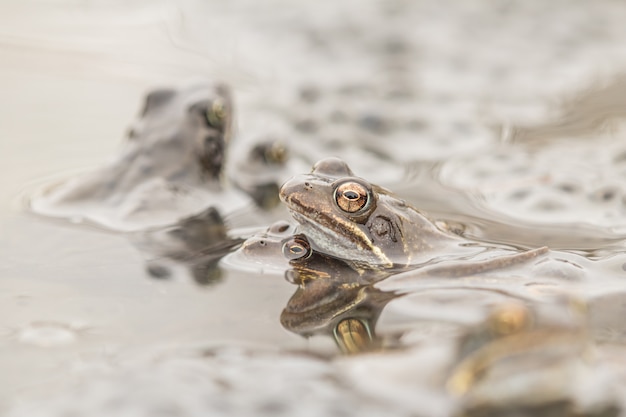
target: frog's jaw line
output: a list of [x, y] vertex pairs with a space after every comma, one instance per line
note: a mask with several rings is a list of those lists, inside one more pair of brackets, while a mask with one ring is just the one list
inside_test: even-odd
[[[357, 228], [351, 230], [354, 236], [361, 242], [365, 242], [365, 244], [358, 244], [345, 238], [345, 237], [333, 229], [326, 227], [320, 222], [315, 222], [302, 214], [295, 210], [291, 210], [292, 215], [296, 221], [300, 224], [302, 232], [311, 239], [313, 243], [319, 247], [328, 254], [343, 259], [347, 259], [351, 261], [384, 267], [391, 267], [393, 264], [381, 250], [377, 247], [372, 245], [362, 231]], [[341, 248], [342, 253], [336, 254], [338, 248]]]

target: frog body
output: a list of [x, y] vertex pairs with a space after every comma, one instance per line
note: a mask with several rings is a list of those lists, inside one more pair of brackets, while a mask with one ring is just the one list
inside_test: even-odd
[[[354, 174], [344, 162], [337, 158], [328, 158], [317, 162], [310, 174], [296, 176], [282, 186], [279, 195], [299, 224], [299, 230], [308, 237], [314, 250], [342, 259], [357, 269], [399, 269], [425, 267], [453, 260], [465, 261], [489, 248], [463, 238], [441, 227], [435, 222], [388, 190], [370, 183]], [[451, 271], [457, 277], [478, 273], [529, 260], [546, 253], [548, 248], [541, 248], [524, 256], [512, 256], [508, 258], [473, 264], [465, 262], [466, 268], [453, 265], [449, 268], [437, 269], [436, 274], [446, 274]]]

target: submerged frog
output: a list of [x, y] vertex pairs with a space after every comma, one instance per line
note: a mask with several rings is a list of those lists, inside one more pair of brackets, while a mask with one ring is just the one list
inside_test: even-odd
[[519, 416], [523, 415], [544, 416], [616, 416], [620, 414], [619, 393], [605, 388], [614, 386], [616, 376], [594, 356], [593, 344], [582, 323], [572, 322], [569, 307], [556, 316], [565, 317], [554, 320], [556, 304], [548, 306], [551, 314], [543, 318], [526, 305], [510, 304], [495, 307], [485, 322], [470, 330], [459, 340], [457, 364], [453, 367], [447, 386], [450, 392], [460, 398], [458, 416]]
[[[308, 237], [314, 249], [325, 254], [343, 259], [357, 269], [400, 269], [408, 267], [428, 267], [433, 274], [456, 276], [469, 275], [530, 260], [547, 252], [547, 247], [520, 253], [508, 249], [507, 257], [500, 259], [496, 257], [483, 258], [472, 263], [465, 260], [490, 250], [483, 245], [467, 240], [439, 225], [386, 189], [372, 184], [354, 174], [345, 162], [337, 158], [328, 158], [317, 162], [311, 173], [294, 177], [283, 185], [280, 191], [281, 200], [288, 206], [302, 233]], [[429, 267], [449, 260], [464, 260], [461, 265], [438, 265], [435, 270]]]
[[179, 89], [159, 89], [148, 94], [139, 118], [132, 126], [119, 156], [104, 166], [46, 189], [32, 198], [31, 205], [34, 212], [77, 220], [86, 219], [115, 230], [136, 230], [171, 224], [180, 218], [198, 213], [212, 205], [221, 211], [244, 207], [249, 201], [242, 194], [225, 192], [221, 184], [227, 148], [233, 127], [233, 106], [229, 89], [225, 85], [202, 83]]

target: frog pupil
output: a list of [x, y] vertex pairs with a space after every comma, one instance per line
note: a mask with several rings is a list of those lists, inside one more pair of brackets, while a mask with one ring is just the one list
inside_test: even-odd
[[361, 197], [360, 196], [357, 192], [350, 190], [348, 190], [343, 193], [344, 197], [345, 197], [350, 200], [357, 200]]

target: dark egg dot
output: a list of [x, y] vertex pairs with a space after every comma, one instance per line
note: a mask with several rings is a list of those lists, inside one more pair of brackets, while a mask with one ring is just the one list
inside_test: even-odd
[[579, 189], [576, 185], [569, 183], [568, 183], [557, 184], [556, 188], [561, 191], [565, 193], [574, 193], [578, 191]]
[[166, 267], [162, 265], [155, 264], [151, 264], [146, 267], [146, 268], [149, 275], [154, 278], [159, 279], [165, 279], [170, 278], [171, 274], [171, 270]]
[[590, 195], [590, 200], [598, 202], [608, 202], [613, 200], [619, 195], [619, 190], [613, 187], [606, 187], [597, 190]]
[[308, 118], [304, 118], [299, 120], [294, 123], [294, 128], [299, 131], [305, 133], [314, 133], [318, 131], [319, 129], [319, 125], [317, 121], [313, 119]]
[[526, 189], [519, 189], [521, 190], [517, 190], [510, 195], [509, 198], [513, 200], [522, 200], [528, 197], [530, 193], [530, 190]]

